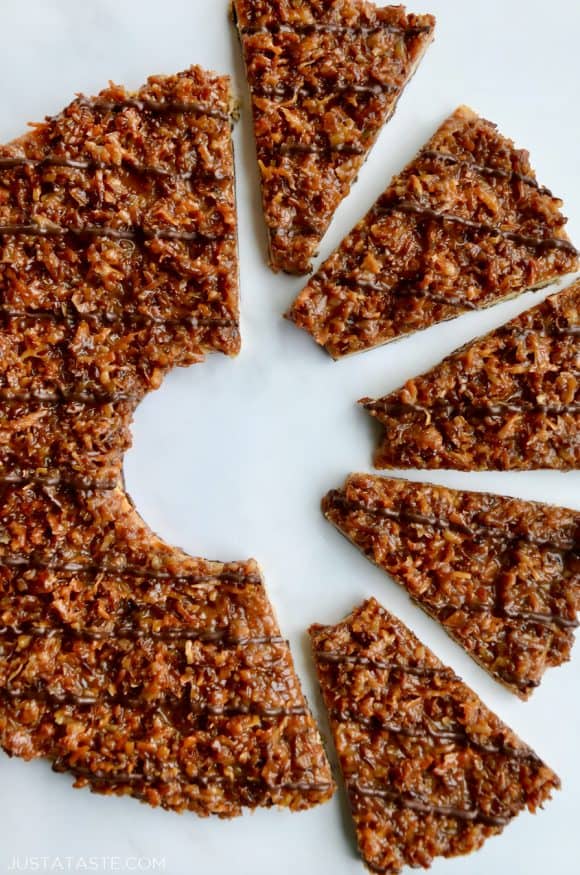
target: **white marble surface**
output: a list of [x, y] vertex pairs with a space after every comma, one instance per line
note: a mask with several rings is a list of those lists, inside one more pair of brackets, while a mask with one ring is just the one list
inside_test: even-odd
[[[528, 295], [484, 313], [472, 314], [386, 348], [335, 364], [280, 315], [301, 286], [300, 280], [274, 276], [266, 267], [247, 102], [236, 43], [228, 21], [226, 0], [1, 0], [0, 137], [5, 141], [21, 133], [27, 122], [59, 110], [78, 91], [92, 94], [110, 79], [137, 87], [149, 73], [178, 71], [194, 61], [234, 75], [236, 90], [246, 102], [236, 135], [240, 219], [244, 349], [237, 362], [218, 357], [188, 371], [176, 372], [139, 410], [126, 470], [129, 488], [146, 520], [167, 539], [197, 554], [226, 559], [255, 555], [263, 565], [269, 590], [285, 634], [289, 636], [306, 689], [320, 715], [304, 631], [311, 621], [334, 622], [371, 593], [392, 609], [447, 661], [562, 775], [564, 789], [536, 820], [525, 814], [472, 858], [436, 862], [433, 873], [544, 875], [545, 871], [567, 875], [578, 872], [577, 825], [580, 806], [579, 705], [580, 651], [569, 666], [550, 672], [530, 703], [522, 704], [492, 681], [383, 575], [369, 564], [321, 519], [319, 498], [352, 470], [370, 470], [374, 432], [366, 416], [353, 406], [357, 398], [393, 389], [462, 343], [526, 309], [547, 293]], [[437, 38], [323, 243], [325, 257], [442, 119], [459, 103], [469, 103], [530, 150], [541, 181], [565, 197], [572, 238], [580, 242], [580, 115], [578, 110], [580, 3], [563, 0], [488, 0], [484, 4], [457, 0], [419, 0], [413, 8], [438, 14]], [[118, 871], [153, 871], [154, 859], [165, 858], [164, 871], [176, 875], [204, 873], [346, 875], [360, 873], [342, 791], [331, 803], [303, 815], [264, 811], [227, 823], [154, 811], [127, 799], [107, 799], [70, 789], [70, 778], [53, 774], [45, 763], [26, 764], [0, 755], [0, 874], [16, 863], [34, 871]], [[452, 486], [494, 491], [580, 507], [580, 474], [440, 474], [430, 478]]]

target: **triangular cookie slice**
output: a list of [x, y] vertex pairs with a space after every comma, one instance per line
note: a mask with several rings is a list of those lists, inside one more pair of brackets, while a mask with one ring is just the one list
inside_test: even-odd
[[407, 15], [403, 6], [378, 8], [365, 0], [340, 0], [330, 3], [311, 0], [298, 4], [289, 0], [234, 0], [234, 12], [242, 45], [251, 94], [264, 214], [269, 235], [271, 268], [292, 273], [306, 273], [338, 205], [347, 194], [383, 126], [393, 114], [397, 101], [433, 37], [434, 19], [428, 15]]
[[561, 784], [552, 770], [493, 713], [404, 624], [373, 600], [369, 600], [336, 626], [313, 626], [310, 631], [319, 678], [351, 807], [361, 855], [370, 871], [392, 875], [407, 866], [428, 868], [436, 857], [452, 857], [478, 850], [487, 838], [498, 834], [526, 807], [532, 812], [542, 805]]
[[373, 459], [377, 468], [446, 468], [464, 470], [555, 469], [567, 470], [580, 468], [580, 382], [577, 377], [580, 354], [580, 281], [489, 334], [470, 343], [450, 356], [426, 374], [408, 381], [404, 387], [378, 400], [363, 399], [360, 403], [385, 426], [385, 435]]
[[323, 501], [323, 511], [327, 519], [370, 559], [405, 587], [411, 598], [446, 630], [488, 673], [525, 700], [539, 684], [545, 670], [569, 660], [580, 606], [580, 512], [491, 494], [455, 491], [444, 487], [355, 473], [348, 478], [344, 489], [330, 492]]
[[494, 125], [461, 106], [441, 127], [408, 167], [395, 179], [366, 216], [322, 266], [296, 300], [288, 317], [307, 331], [335, 358], [370, 349], [474, 309], [485, 308], [529, 289], [541, 287], [578, 268], [578, 254], [565, 233], [560, 201], [538, 184], [526, 151], [516, 150], [512, 142], [499, 134]]

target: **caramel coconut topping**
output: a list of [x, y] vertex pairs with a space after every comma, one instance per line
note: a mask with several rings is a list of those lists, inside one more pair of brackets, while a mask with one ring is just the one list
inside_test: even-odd
[[575, 284], [491, 333], [468, 344], [448, 357], [426, 374], [410, 380], [400, 389], [380, 399], [364, 399], [360, 402], [385, 428], [384, 437], [375, 455], [375, 465], [380, 468], [448, 468], [464, 470], [525, 470], [541, 468], [567, 470], [580, 468], [580, 282]]
[[580, 513], [573, 510], [493, 495], [456, 491], [438, 486], [360, 474], [350, 475], [343, 489], [330, 492], [323, 501], [323, 514], [365, 555], [405, 587], [411, 598], [441, 625], [489, 674], [523, 699], [528, 698], [540, 682], [545, 670], [569, 660], [580, 606]]
[[255, 562], [222, 563], [189, 557], [163, 543], [143, 523], [122, 487], [122, 456], [130, 444], [130, 425], [136, 405], [175, 366], [193, 364], [212, 351], [235, 355], [239, 348], [236, 222], [229, 80], [194, 67], [176, 76], [154, 77], [135, 95], [113, 85], [95, 99], [81, 98], [19, 140], [0, 149], [0, 524], [0, 743], [7, 753], [29, 759], [42, 756], [95, 792], [125, 794], [168, 809], [232, 817], [246, 807], [279, 805], [301, 810], [325, 800], [334, 792], [328, 762]]
[[484, 308], [525, 291], [543, 286], [578, 268], [578, 253], [565, 233], [560, 201], [537, 182], [527, 154], [499, 133], [494, 125], [461, 106], [440, 128], [428, 144], [383, 193], [365, 218], [360, 222], [314, 276], [296, 300], [288, 316], [336, 358], [373, 348], [469, 311]]
[[399, 6], [379, 8], [364, 0], [336, 0], [330, 3], [313, 0], [297, 4], [291, 0], [234, 0], [234, 12], [242, 45], [251, 97], [264, 212], [269, 238], [271, 268], [292, 273], [307, 273], [338, 205], [348, 193], [379, 132], [392, 115], [401, 94], [433, 37], [434, 17], [409, 15]]
[[559, 779], [544, 762], [489, 710], [475, 694], [398, 620], [371, 599], [336, 626], [313, 626], [310, 631], [319, 680], [351, 806], [360, 852], [366, 865], [372, 872], [395, 875], [405, 866], [428, 868], [435, 858], [463, 855], [480, 848], [488, 837], [499, 834], [522, 809], [537, 810], [560, 785]]

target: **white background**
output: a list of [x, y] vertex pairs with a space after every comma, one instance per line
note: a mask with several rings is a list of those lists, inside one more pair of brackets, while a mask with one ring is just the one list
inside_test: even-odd
[[[78, 90], [93, 95], [111, 79], [135, 88], [151, 73], [179, 71], [194, 62], [231, 74], [244, 107], [236, 138], [241, 256], [243, 351], [237, 361], [216, 357], [187, 371], [176, 372], [139, 409], [126, 471], [129, 490], [146, 520], [168, 540], [195, 554], [226, 560], [255, 556], [260, 562], [284, 633], [290, 638], [299, 671], [316, 713], [321, 716], [304, 629], [313, 621], [336, 622], [364, 598], [373, 594], [403, 619], [560, 773], [565, 788], [535, 819], [525, 813], [473, 857], [436, 861], [434, 873], [542, 875], [547, 871], [567, 875], [579, 872], [578, 838], [580, 803], [580, 651], [568, 666], [550, 671], [530, 703], [521, 703], [487, 676], [381, 572], [370, 565], [320, 517], [319, 500], [351, 471], [369, 470], [377, 428], [353, 403], [362, 396], [390, 392], [464, 342], [500, 324], [542, 299], [546, 291], [459, 319], [384, 348], [336, 364], [281, 315], [303, 284], [300, 280], [271, 274], [267, 267], [247, 98], [237, 47], [223, 0], [0, 0], [0, 137], [4, 142], [21, 133], [27, 122], [58, 111]], [[412, 9], [438, 15], [437, 37], [323, 243], [321, 257], [328, 254], [449, 112], [463, 102], [499, 124], [502, 131], [530, 150], [540, 181], [564, 197], [572, 240], [580, 242], [579, 114], [578, 109], [580, 4], [574, 0], [488, 0], [484, 3], [464, 0], [420, 1]], [[128, 799], [104, 798], [70, 789], [70, 777], [54, 775], [45, 762], [26, 764], [0, 755], [0, 873], [8, 872], [13, 857], [60, 856], [165, 857], [168, 874], [264, 875], [300, 872], [305, 875], [361, 873], [342, 789], [328, 805], [300, 814], [264, 810], [228, 823], [155, 811]], [[491, 491], [580, 507], [580, 473], [464, 474], [445, 472], [424, 477], [451, 486]]]

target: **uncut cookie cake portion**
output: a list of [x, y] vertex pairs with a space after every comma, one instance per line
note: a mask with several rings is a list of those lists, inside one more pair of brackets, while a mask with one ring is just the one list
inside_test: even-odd
[[463, 106], [450, 116], [408, 166], [392, 182], [367, 214], [311, 279], [288, 312], [288, 318], [305, 330], [335, 359], [384, 344], [467, 312], [485, 308], [528, 290], [544, 286], [578, 268], [578, 253], [565, 232], [560, 200], [538, 182], [526, 151], [517, 149], [513, 142], [500, 134], [495, 125]]
[[121, 455], [129, 443], [127, 427], [135, 406], [144, 393], [159, 386], [167, 369], [200, 361], [206, 353], [218, 351], [234, 356], [239, 351], [237, 250], [231, 130], [231, 98], [228, 79], [195, 68], [175, 76], [153, 77], [136, 94], [112, 85], [93, 100], [80, 96], [57, 116], [35, 126], [32, 132], [0, 149], [0, 281], [1, 359], [0, 392], [6, 436], [0, 447], [0, 473], [11, 478], [37, 476], [47, 481], [114, 484]]
[[478, 850], [488, 838], [499, 834], [524, 808], [535, 812], [561, 784], [554, 772], [400, 621], [371, 598], [336, 626], [313, 625], [310, 632], [320, 685], [352, 811], [360, 853], [369, 870], [384, 875], [396, 875], [404, 866], [428, 868], [437, 857], [454, 857]]
[[378, 7], [364, 0], [234, 0], [233, 8], [242, 47], [251, 97], [264, 214], [269, 238], [270, 264], [273, 270], [297, 274], [307, 273], [337, 208], [349, 192], [362, 165], [433, 38], [435, 22], [433, 16], [407, 14], [403, 6]]
[[112, 85], [94, 98], [79, 97], [61, 113], [0, 150], [0, 553], [0, 744], [8, 754], [30, 759], [42, 756], [95, 792], [125, 794], [168, 809], [231, 817], [247, 807], [278, 805], [300, 810], [325, 800], [334, 792], [327, 760], [255, 562], [222, 563], [193, 558], [164, 544], [142, 521], [122, 486], [122, 456], [130, 441], [130, 424], [136, 405], [172, 367], [197, 363], [212, 351], [234, 356], [239, 351], [237, 250], [230, 80], [194, 67], [177, 75], [152, 77], [137, 93]]

